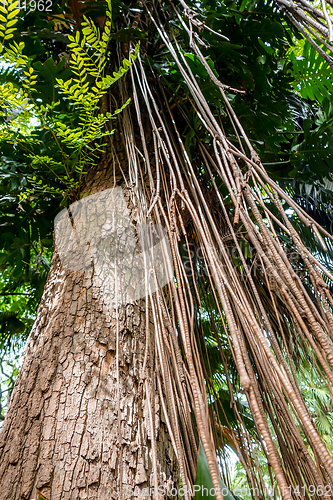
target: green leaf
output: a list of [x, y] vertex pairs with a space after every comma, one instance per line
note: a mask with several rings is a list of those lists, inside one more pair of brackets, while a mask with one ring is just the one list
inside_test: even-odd
[[8, 18], [9, 20], [14, 18], [18, 13], [19, 15], [20, 10], [18, 9], [14, 9], [16, 10], [11, 11], [8, 16]]
[[[59, 85], [63, 84], [65, 78], [65, 85], [68, 81], [68, 78], [71, 73], [70, 68], [63, 69], [66, 62], [64, 57], [57, 65], [54, 60], [51, 56], [43, 64], [39, 61], [33, 64], [33, 67], [39, 74], [37, 89], [43, 99], [47, 98], [47, 102], [56, 101], [58, 98], [58, 93], [55, 87], [56, 82]], [[61, 75], [62, 79], [56, 78]]]
[[[200, 441], [200, 447], [197, 465], [196, 479], [194, 488], [195, 490], [195, 500], [208, 499], [215, 500], [215, 492], [210, 474], [207, 459], [202, 445]], [[223, 481], [219, 478], [221, 490], [224, 500], [236, 500], [233, 496], [229, 491]]]
[[302, 56], [296, 56], [293, 52], [289, 55], [292, 62], [292, 67], [290, 71], [294, 79], [293, 84], [294, 89], [305, 99], [318, 100], [321, 104], [325, 98], [333, 93], [333, 84], [332, 71], [329, 65], [308, 41], [305, 41]]

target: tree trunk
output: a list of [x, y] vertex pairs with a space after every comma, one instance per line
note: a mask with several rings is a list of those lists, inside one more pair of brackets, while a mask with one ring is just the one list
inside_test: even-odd
[[[91, 271], [70, 271], [63, 268], [58, 255], [55, 251], [50, 272], [35, 324], [27, 344], [24, 361], [13, 392], [10, 407], [0, 434], [0, 487], [2, 500], [38, 499], [40, 493], [49, 500], [156, 498], [151, 491], [156, 482], [162, 488], [177, 487], [179, 479], [178, 465], [167, 432], [163, 413], [156, 390], [152, 355], [148, 356], [151, 376], [144, 378], [141, 370], [145, 353], [146, 337], [145, 300], [119, 307], [118, 314], [103, 303], [103, 293], [91, 279]], [[106, 164], [100, 168], [90, 188], [93, 193], [113, 186], [113, 169]], [[153, 451], [152, 427], [156, 438], [156, 447]]]

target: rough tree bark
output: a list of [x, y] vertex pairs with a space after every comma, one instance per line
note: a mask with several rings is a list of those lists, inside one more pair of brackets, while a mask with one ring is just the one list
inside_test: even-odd
[[[119, 395], [118, 399], [116, 343], [116, 314], [106, 309], [101, 291], [92, 283], [90, 271], [69, 271], [63, 268], [58, 256], [55, 252], [48, 279], [35, 324], [27, 344], [24, 361], [13, 392], [10, 407], [0, 434], [0, 496], [2, 500], [37, 499], [40, 492], [47, 500], [67, 500], [90, 499], [106, 500], [128, 498], [153, 498], [147, 489], [153, 486], [151, 440], [149, 418], [153, 420], [157, 444], [158, 484], [167, 487], [177, 486], [179, 476], [177, 462], [169, 440], [153, 377], [148, 381], [151, 388], [150, 406], [147, 402], [145, 388], [146, 384], [141, 371], [144, 356], [146, 339], [144, 299], [132, 305], [125, 305], [119, 308], [118, 328], [119, 348], [118, 360], [119, 372]], [[113, 168], [107, 162], [99, 169], [89, 187], [91, 193], [113, 187]], [[128, 495], [136, 487], [133, 495]]]

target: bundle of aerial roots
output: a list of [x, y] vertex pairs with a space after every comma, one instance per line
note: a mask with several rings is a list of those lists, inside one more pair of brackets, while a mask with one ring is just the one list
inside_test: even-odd
[[[231, 141], [208, 103], [176, 37], [157, 11], [146, 5], [147, 18], [157, 31], [171, 61], [175, 63], [187, 88], [187, 100], [199, 118], [207, 140], [197, 141], [196, 158], [191, 162], [177, 126], [174, 114], [188, 121], [188, 117], [177, 100], [169, 102], [164, 94], [163, 82], [157, 82], [160, 92], [152, 91], [148, 67], [140, 56], [131, 69], [129, 90], [120, 82], [123, 100], [133, 93], [132, 111], [125, 109], [120, 120], [129, 166], [126, 180], [142, 223], [162, 224], [167, 232], [172, 256], [170, 265], [174, 268], [174, 279], [161, 289], [155, 273], [155, 291], [146, 295], [147, 342], [143, 370], [147, 372], [145, 384], [147, 398], [151, 398], [152, 386], [156, 387], [165, 416], [168, 431], [178, 462], [183, 486], [191, 489], [195, 481], [198, 450], [201, 442], [206, 456], [217, 500], [223, 500], [219, 479], [220, 473], [227, 480], [223, 457], [223, 434], [232, 438], [250, 485], [266, 497], [266, 486], [257, 450], [265, 455], [272, 488], [276, 484], [283, 499], [295, 498], [294, 488], [298, 487], [301, 495], [308, 498], [321, 497], [320, 491], [329, 492], [333, 481], [333, 460], [312, 419], [303, 397], [297, 377], [298, 359], [304, 356], [332, 395], [333, 339], [332, 298], [329, 287], [333, 277], [306, 247], [291, 221], [291, 214], [310, 229], [324, 251], [333, 237], [306, 214], [267, 173], [225, 94], [230, 89], [218, 80], [202, 54], [200, 33], [207, 28], [192, 10], [173, 8], [184, 30], [188, 32], [189, 46], [185, 49], [196, 55], [221, 94], [221, 101], [234, 130]], [[223, 408], [214, 389], [205, 345], [206, 339], [199, 317], [209, 320], [211, 335], [215, 340], [237, 425], [220, 421]], [[248, 430], [237, 396], [246, 398], [253, 419], [255, 432]], [[156, 444], [152, 442], [153, 482], [158, 489]], [[231, 374], [221, 338], [226, 339], [236, 373]], [[201, 262], [190, 257], [193, 247], [200, 248]], [[154, 345], [150, 344], [149, 320], [154, 326]], [[154, 351], [155, 367], [149, 366], [150, 348]], [[298, 255], [297, 266], [290, 256], [290, 247]], [[154, 143], [154, 155], [148, 153], [148, 140]], [[142, 116], [149, 117], [149, 131], [143, 123]]]

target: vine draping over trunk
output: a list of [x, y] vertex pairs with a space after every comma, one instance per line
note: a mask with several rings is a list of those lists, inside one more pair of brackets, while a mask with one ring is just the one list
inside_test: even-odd
[[[238, 421], [237, 432], [229, 427], [250, 483], [265, 495], [265, 485], [255, 454], [255, 446], [259, 441], [284, 499], [292, 498], [289, 486], [304, 487], [304, 495], [310, 498], [309, 485], [333, 485], [333, 460], [314, 425], [301, 393], [295, 373], [297, 358], [290, 348], [290, 338], [311, 359], [332, 393], [333, 373], [333, 301], [328, 284], [333, 277], [307, 249], [291, 222], [283, 205], [287, 204], [326, 249], [325, 238], [333, 239], [269, 177], [232, 108], [226, 95], [227, 88], [217, 78], [200, 50], [200, 31], [205, 28], [194, 12], [184, 6], [183, 16], [173, 7], [189, 38], [190, 51], [197, 56], [218, 88], [239, 143], [231, 142], [213, 113], [171, 29], [167, 30], [167, 19], [160, 19], [164, 14], [145, 5], [149, 22], [153, 24], [187, 85], [189, 99], [207, 134], [207, 143], [198, 142], [196, 161], [191, 161], [178, 131], [173, 109], [163, 93], [163, 83], [156, 81], [160, 93], [155, 94], [141, 55], [130, 71], [136, 118], [126, 108], [121, 118], [129, 165], [128, 175], [134, 202], [139, 209], [141, 220], [162, 223], [168, 230], [176, 282], [170, 282], [168, 288], [147, 296], [147, 307], [151, 307], [154, 322], [158, 388], [163, 408], [168, 412], [167, 425], [179, 463], [183, 485], [192, 486], [195, 476], [195, 462], [198, 443], [196, 431], [205, 451], [217, 500], [222, 500], [216, 451], [218, 439], [216, 429], [221, 429], [219, 402], [204, 362], [204, 334], [200, 324], [200, 314], [208, 315], [219, 349], [231, 395], [231, 404]], [[246, 396], [255, 423], [257, 438], [250, 435], [233, 397], [234, 382], [228, 374], [221, 338], [226, 336], [237, 369], [241, 389]], [[184, 240], [189, 257], [191, 244], [201, 248], [204, 268], [210, 271], [205, 282], [199, 275], [198, 263], [190, 259], [191, 273], [187, 269], [178, 245]], [[286, 238], [300, 257], [301, 267], [309, 279], [310, 287], [303, 282], [285, 244]], [[148, 155], [146, 133], [140, 117], [148, 113], [154, 146], [154, 159]], [[259, 264], [258, 273], [253, 273], [253, 261], [249, 260], [243, 241], [250, 243]], [[198, 177], [200, 170], [209, 179], [210, 191], [203, 188]], [[229, 249], [231, 243], [237, 251], [238, 266], [233, 261]], [[134, 127], [137, 123], [140, 130], [141, 145], [135, 140]], [[222, 182], [229, 193], [224, 197], [218, 187]], [[186, 120], [180, 104], [176, 103], [176, 112]], [[120, 84], [123, 100], [128, 97], [122, 80]], [[148, 340], [145, 359], [149, 356]], [[192, 411], [196, 424], [193, 430]]]

